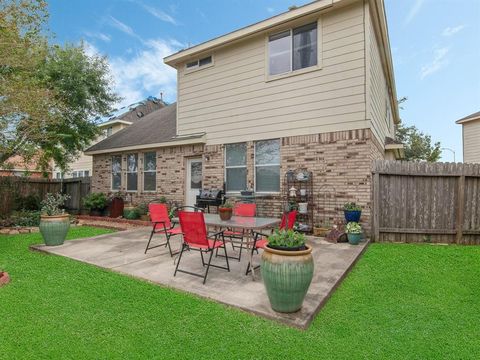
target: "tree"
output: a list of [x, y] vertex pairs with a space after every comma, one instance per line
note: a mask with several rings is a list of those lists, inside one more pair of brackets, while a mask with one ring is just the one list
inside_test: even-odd
[[435, 162], [439, 160], [441, 153], [441, 147], [440, 142], [436, 142], [432, 145], [431, 135], [427, 135], [420, 131], [414, 126], [404, 126], [402, 122], [396, 126], [396, 138], [404, 144], [405, 148], [405, 160], [410, 161], [422, 161]]
[[45, 0], [11, 0], [0, 3], [0, 167], [4, 166], [9, 158], [20, 154], [27, 162], [34, 157], [40, 169], [47, 171], [51, 160], [55, 161], [58, 167], [65, 170], [68, 163], [98, 135], [98, 129], [93, 119], [110, 114], [113, 104], [120, 99], [112, 90], [107, 61], [105, 57], [87, 55], [83, 45], [50, 46], [43, 32], [48, 16]]

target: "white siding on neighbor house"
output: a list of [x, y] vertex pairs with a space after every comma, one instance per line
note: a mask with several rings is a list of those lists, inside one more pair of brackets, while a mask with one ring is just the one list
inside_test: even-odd
[[394, 132], [393, 109], [390, 98], [385, 74], [382, 65], [378, 40], [376, 36], [370, 16], [367, 16], [366, 30], [368, 39], [367, 44], [368, 47], [367, 52], [368, 66], [367, 64], [368, 88], [367, 93], [369, 98], [367, 99], [368, 107], [367, 115], [371, 122], [371, 129], [383, 147], [386, 136], [394, 138]]
[[[178, 96], [177, 129], [179, 135], [202, 132], [206, 132], [207, 144], [215, 144], [327, 132], [370, 127], [365, 115], [365, 41], [363, 3], [359, 2], [351, 6], [324, 13], [321, 17], [319, 32], [320, 49], [319, 56], [320, 69], [278, 79], [267, 81], [266, 52], [266, 33], [220, 49], [213, 53], [215, 65], [187, 73], [183, 64], [178, 67]], [[305, 24], [313, 21], [306, 19]]]
[[476, 163], [480, 163], [480, 120], [474, 120], [463, 124], [463, 134], [464, 162]]

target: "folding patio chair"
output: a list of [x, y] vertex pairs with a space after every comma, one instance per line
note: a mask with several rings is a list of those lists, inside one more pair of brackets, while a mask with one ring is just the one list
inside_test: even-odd
[[[256, 250], [258, 254], [258, 249], [264, 249], [268, 244], [268, 235], [261, 233], [257, 232], [254, 234], [254, 238], [251, 251], [252, 258]], [[297, 215], [297, 211], [290, 211], [286, 216], [285, 212], [282, 216], [280, 224], [278, 229], [280, 230], [293, 229], [296, 219]], [[247, 266], [246, 275], [251, 271], [250, 266], [250, 261]], [[255, 269], [260, 268], [258, 264]], [[274, 231], [272, 228], [272, 232]]]
[[[254, 217], [256, 214], [256, 204], [252, 203], [237, 203], [234, 205], [233, 214], [234, 216], [249, 217]], [[224, 236], [230, 238], [230, 240], [236, 239], [243, 240], [245, 235], [245, 230], [239, 231], [235, 231], [235, 229], [228, 229], [224, 232]], [[243, 241], [240, 244], [240, 249], [238, 258], [232, 256], [231, 258], [241, 261], [241, 258], [243, 246]], [[231, 240], [232, 248], [235, 250], [235, 245]]]
[[[195, 276], [203, 277], [203, 284], [205, 284], [208, 273], [210, 267], [214, 267], [230, 271], [224, 236], [223, 235], [223, 231], [213, 234], [213, 239], [208, 236], [208, 235], [203, 212], [195, 212], [179, 211], [178, 214], [181, 227], [183, 231], [183, 243], [174, 274], [175, 277], [177, 272], [181, 272]], [[204, 275], [180, 269], [179, 268], [183, 253], [187, 250], [200, 251], [203, 268], [207, 265]], [[212, 257], [215, 250], [220, 247], [224, 247], [227, 268], [225, 267], [211, 264]], [[210, 253], [208, 263], [204, 262], [203, 254]], [[220, 235], [221, 240], [217, 239]]]
[[[182, 230], [181, 227], [174, 227], [174, 224], [171, 222], [166, 204], [158, 203], [150, 203], [149, 206], [149, 210], [151, 221], [153, 225], [152, 231], [145, 250], [145, 255], [148, 250], [162, 246], [168, 247], [171, 256], [175, 255], [171, 249], [170, 242], [170, 238], [173, 236], [182, 234]], [[166, 242], [161, 244], [150, 247], [150, 245], [152, 238], [155, 233], [163, 233], [166, 238]]]

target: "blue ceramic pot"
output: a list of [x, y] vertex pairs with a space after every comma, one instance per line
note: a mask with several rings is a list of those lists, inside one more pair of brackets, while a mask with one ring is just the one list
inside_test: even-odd
[[361, 210], [358, 211], [344, 210], [344, 214], [346, 222], [359, 222], [361, 215]]

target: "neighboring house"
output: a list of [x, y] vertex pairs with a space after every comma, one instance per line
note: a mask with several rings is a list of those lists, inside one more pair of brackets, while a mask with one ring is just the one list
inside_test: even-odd
[[[100, 141], [131, 125], [144, 117], [144, 116], [165, 106], [165, 103], [161, 100], [152, 96], [151, 96], [143, 100], [123, 107], [117, 110], [106, 119], [98, 125], [102, 130], [102, 135], [93, 142], [92, 144], [98, 143]], [[62, 174], [61, 170], [57, 168], [54, 169], [54, 178], [58, 179], [62, 178], [89, 177], [92, 173], [92, 157], [81, 153], [77, 159], [72, 163], [70, 165], [70, 171], [66, 174]]]
[[[33, 160], [25, 164], [24, 158], [17, 155], [10, 158], [6, 162], [6, 166], [0, 169], [0, 176], [16, 176], [23, 177], [40, 178], [44, 178], [44, 173], [37, 168], [37, 163]], [[51, 172], [48, 172], [46, 177], [51, 178]]]
[[[399, 119], [391, 55], [383, 1], [322, 0], [314, 2], [179, 52], [165, 58], [165, 63], [175, 68], [178, 74], [178, 99], [176, 103], [154, 113], [88, 149], [86, 153], [93, 156], [94, 169], [92, 181], [92, 191], [108, 192], [122, 190], [131, 193], [135, 202], [164, 195], [170, 200], [193, 206], [199, 188], [226, 188], [227, 194], [232, 196], [249, 187], [255, 188], [259, 215], [279, 215], [283, 209], [286, 191], [283, 180], [288, 169], [305, 168], [312, 171], [316, 219], [340, 217], [342, 205], [347, 201], [355, 201], [364, 207], [362, 218], [368, 226], [370, 213], [372, 160], [401, 154], [396, 143], [391, 150], [385, 143], [387, 138], [394, 138], [394, 128]], [[329, 200], [323, 201], [327, 193]]]
[[466, 163], [480, 163], [480, 111], [456, 121], [456, 123], [462, 125], [463, 151], [463, 161]]

